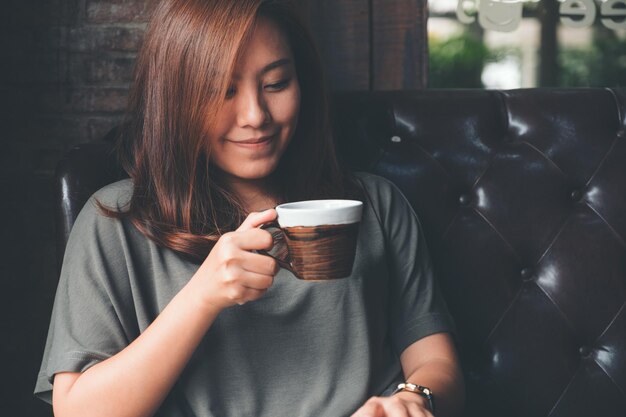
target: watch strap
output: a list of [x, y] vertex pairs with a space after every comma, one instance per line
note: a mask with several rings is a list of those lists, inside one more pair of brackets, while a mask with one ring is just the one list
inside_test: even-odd
[[419, 395], [427, 399], [429, 407], [431, 412], [435, 413], [434, 398], [432, 391], [427, 387], [407, 382], [398, 384], [398, 385], [391, 395], [394, 395], [400, 392], [411, 392]]

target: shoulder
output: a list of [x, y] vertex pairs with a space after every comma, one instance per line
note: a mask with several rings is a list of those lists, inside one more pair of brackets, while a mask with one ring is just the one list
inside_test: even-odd
[[390, 180], [381, 176], [365, 172], [355, 172], [354, 175], [362, 185], [364, 190], [369, 197], [376, 202], [388, 203], [398, 198], [405, 199], [398, 187]]
[[369, 189], [383, 188], [387, 188], [394, 185], [391, 181], [381, 176], [367, 172], [359, 171], [353, 173], [354, 177], [358, 179], [363, 185], [365, 187]]
[[106, 185], [97, 191], [90, 197], [82, 208], [76, 219], [72, 228], [72, 234], [80, 234], [84, 236], [94, 232], [100, 235], [118, 229], [121, 225], [121, 220], [106, 214], [104, 210], [117, 211], [125, 211], [128, 207], [133, 191], [133, 184], [130, 179], [127, 179]]
[[92, 195], [83, 207], [72, 225], [65, 248], [62, 272], [62, 276], [67, 275], [67, 279], [75, 280], [77, 276], [81, 276], [84, 281], [98, 281], [100, 285], [109, 285], [113, 282], [124, 282], [129, 277], [126, 267], [130, 254], [128, 250], [131, 245], [135, 251], [143, 250], [143, 238], [136, 239], [139, 234], [127, 217], [111, 215], [111, 212], [123, 210], [127, 207], [133, 188], [131, 180], [124, 180], [105, 186]]
[[91, 199], [96, 201], [109, 208], [119, 210], [124, 210], [128, 205], [132, 196], [133, 190], [133, 183], [131, 179], [124, 179], [119, 181], [106, 185], [94, 193]]
[[388, 179], [374, 174], [361, 172], [355, 172], [354, 175], [362, 185], [366, 198], [366, 205], [369, 205], [376, 215], [383, 226], [387, 228], [398, 226], [403, 228], [407, 221], [412, 221], [419, 222], [417, 215], [411, 203], [396, 184]]

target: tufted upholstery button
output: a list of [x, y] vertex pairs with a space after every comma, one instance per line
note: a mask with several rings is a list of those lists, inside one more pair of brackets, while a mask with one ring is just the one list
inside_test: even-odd
[[403, 139], [399, 136], [394, 135], [394, 136], [391, 137], [391, 142], [396, 143], [400, 143], [402, 140]]
[[617, 136], [618, 138], [623, 139], [625, 136], [626, 138], [626, 129], [622, 129], [618, 131]]
[[461, 194], [459, 197], [459, 203], [464, 206], [468, 206], [470, 204], [471, 200], [470, 196], [467, 194]]
[[570, 192], [570, 197], [572, 201], [576, 201], [576, 202], [581, 200], [583, 195], [582, 191], [579, 189], [575, 189]]
[[534, 273], [532, 269], [530, 268], [523, 268], [521, 271], [521, 277], [523, 281], [527, 282], [532, 281], [533, 275]]
[[587, 346], [581, 346], [579, 349], [579, 351], [580, 355], [584, 358], [586, 358], [590, 356], [592, 352], [591, 348]]

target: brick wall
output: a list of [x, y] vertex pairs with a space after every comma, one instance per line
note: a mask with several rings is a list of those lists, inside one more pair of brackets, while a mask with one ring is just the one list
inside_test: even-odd
[[152, 0], [4, 0], [0, 20], [0, 108], [2, 122], [0, 161], [0, 218], [3, 222], [0, 273], [0, 355], [4, 377], [0, 383], [0, 417], [50, 417], [51, 408], [33, 397], [32, 393], [45, 339], [56, 281], [56, 266], [54, 236], [54, 220], [51, 187], [55, 166], [63, 154], [74, 144], [98, 139], [120, 121], [125, 105], [136, 52], [141, 42]]

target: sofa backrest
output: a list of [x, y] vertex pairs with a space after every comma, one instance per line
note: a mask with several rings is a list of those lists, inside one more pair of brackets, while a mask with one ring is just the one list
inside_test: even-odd
[[341, 153], [354, 169], [367, 170], [391, 179], [402, 189], [421, 218], [441, 285], [458, 327], [458, 338], [466, 376], [468, 416], [626, 416], [626, 89], [541, 90], [531, 89], [510, 91], [440, 91], [346, 94], [335, 101]]
[[[372, 172], [394, 181], [406, 195], [421, 219], [442, 289], [458, 327], [457, 337], [467, 384], [467, 416], [489, 417], [576, 416], [626, 417], [626, 89], [529, 89], [506, 91], [480, 90], [431, 90], [404, 92], [366, 92], [337, 94], [333, 99], [338, 151], [343, 162], [354, 169]], [[71, 150], [58, 171], [59, 203], [59, 257], [78, 210], [92, 191], [122, 175], [108, 152], [108, 143], [86, 144]]]

